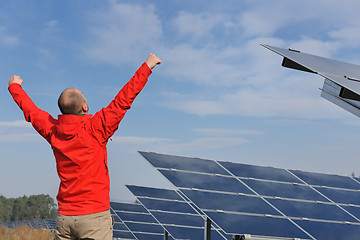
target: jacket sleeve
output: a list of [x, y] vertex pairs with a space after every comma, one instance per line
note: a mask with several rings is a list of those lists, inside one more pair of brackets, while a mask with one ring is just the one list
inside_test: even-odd
[[146, 63], [143, 63], [141, 67], [137, 70], [135, 74], [125, 85], [118, 93], [115, 98], [107, 107], [103, 108], [94, 115], [91, 120], [91, 125], [92, 131], [94, 135], [100, 143], [106, 143], [108, 140], [115, 132], [118, 128], [120, 122], [124, 116], [126, 112], [130, 109], [133, 102], [136, 97], [141, 91], [147, 82], [148, 78], [152, 72]]
[[26, 93], [19, 84], [14, 83], [7, 87], [14, 100], [23, 112], [26, 121], [31, 123], [37, 132], [49, 142], [50, 142], [50, 132], [56, 121], [50, 114], [42, 110], [37, 107]]

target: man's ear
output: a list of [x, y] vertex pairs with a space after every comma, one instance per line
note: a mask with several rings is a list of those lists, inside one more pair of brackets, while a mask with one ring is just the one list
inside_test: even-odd
[[85, 102], [82, 106], [82, 109], [84, 113], [87, 113], [88, 111], [88, 107], [86, 103]]

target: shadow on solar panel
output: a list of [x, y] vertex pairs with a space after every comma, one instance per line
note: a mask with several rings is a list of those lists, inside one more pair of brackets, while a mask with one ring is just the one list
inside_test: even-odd
[[[241, 239], [317, 239], [336, 240], [341, 239], [352, 240], [359, 239], [360, 233], [360, 184], [357, 179], [350, 177], [316, 173], [228, 162], [144, 152], [139, 153], [168, 179], [200, 212], [204, 214], [226, 235]], [[133, 192], [140, 202], [146, 205], [149, 200], [140, 196]]]

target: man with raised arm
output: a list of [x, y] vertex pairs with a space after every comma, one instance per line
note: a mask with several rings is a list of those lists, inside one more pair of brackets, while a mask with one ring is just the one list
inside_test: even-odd
[[38, 108], [28, 96], [21, 86], [23, 81], [20, 77], [15, 75], [10, 78], [8, 89], [14, 100], [23, 112], [26, 120], [31, 123], [38, 133], [48, 141], [52, 148], [56, 160], [57, 172], [61, 182], [57, 197], [59, 208], [55, 236], [55, 240], [77, 239], [112, 240], [112, 232], [113, 220], [110, 213], [110, 183], [107, 160], [107, 151], [106, 147], [108, 140], [116, 131], [120, 122], [136, 97], [144, 87], [153, 68], [162, 61], [155, 55], [151, 53], [147, 59], [132, 77], [118, 93], [108, 106], [95, 113], [94, 115], [88, 114], [88, 104], [86, 99], [80, 91], [74, 88], [65, 89], [61, 94], [58, 100], [58, 104], [62, 114], [56, 119], [46, 112]]

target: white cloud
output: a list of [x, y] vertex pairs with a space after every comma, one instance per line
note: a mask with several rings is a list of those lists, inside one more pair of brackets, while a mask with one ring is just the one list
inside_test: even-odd
[[39, 134], [35, 133], [15, 133], [17, 134], [12, 134], [0, 135], [0, 142], [8, 142], [6, 143], [13, 142], [37, 142], [42, 140], [42, 138]]
[[[322, 86], [322, 79], [316, 75], [285, 69], [280, 66], [282, 58], [260, 46], [261, 43], [282, 47], [292, 47], [308, 53], [330, 58], [344, 47], [341, 42], [345, 37], [349, 42], [353, 35], [357, 40], [357, 35], [353, 33], [341, 38], [342, 34], [355, 30], [351, 21], [344, 17], [332, 15], [329, 23], [329, 13], [335, 13], [337, 8], [353, 12], [349, 6], [339, 6], [334, 2], [323, 1], [324, 11], [308, 8], [310, 1], [300, 3], [284, 4], [283, 0], [258, 4], [251, 4], [237, 15], [225, 15], [221, 11], [213, 12], [209, 10], [196, 13], [182, 11], [167, 19], [174, 28], [164, 34], [169, 39], [164, 39], [162, 26], [169, 23], [162, 23], [153, 6], [149, 5], [121, 4], [111, 0], [108, 10], [94, 15], [91, 30], [95, 40], [88, 53], [95, 59], [113, 64], [122, 64], [134, 60], [153, 44], [160, 46], [159, 55], [164, 61], [159, 72], [166, 79], [191, 82], [197, 85], [192, 89], [168, 90], [173, 94], [163, 94], [164, 101], [162, 105], [196, 115], [232, 115], [264, 117], [329, 118], [338, 117], [343, 110], [320, 98], [318, 89]], [[323, 26], [326, 31], [317, 36], [302, 30], [309, 29], [308, 24], [313, 21], [318, 26]], [[279, 32], [293, 30], [297, 34], [292, 34], [292, 39], [282, 38]], [[228, 44], [222, 40], [219, 44], [215, 40], [225, 36], [229, 38]], [[175, 43], [187, 36], [186, 41], [169, 46], [168, 40]], [[331, 25], [334, 21], [339, 21], [336, 26]], [[327, 36], [326, 41], [321, 38]], [[233, 30], [229, 33], [229, 27]]]
[[58, 26], [59, 22], [56, 20], [52, 20], [47, 22], [46, 23], [45, 25], [50, 28], [54, 28]]
[[331, 58], [332, 54], [333, 54], [341, 48], [341, 43], [337, 41], [323, 41], [315, 39], [305, 37], [293, 43], [292, 42], [290, 47], [302, 51], [300, 52], [309, 53], [313, 55], [317, 55], [322, 57]]
[[154, 144], [173, 141], [172, 139], [162, 138], [154, 138], [144, 137], [126, 136], [115, 136], [111, 138], [111, 141], [115, 143], [126, 144], [135, 145]]
[[245, 135], [262, 135], [263, 133], [262, 131], [256, 130], [249, 130], [239, 129], [221, 128], [196, 128], [198, 129], [194, 129], [194, 131], [202, 135], [209, 136], [226, 136]]
[[175, 143], [163, 144], [153, 148], [152, 151], [159, 152], [170, 152], [174, 153], [189, 152], [200, 152], [208, 150], [216, 150], [229, 148], [247, 143], [248, 141], [245, 139], [237, 137], [208, 137], [206, 138], [196, 138], [191, 140], [187, 142], [179, 143]]
[[334, 39], [338, 41], [343, 47], [354, 48], [358, 48], [360, 44], [360, 35], [359, 28], [360, 26], [358, 22], [354, 22], [355, 25], [351, 25], [342, 27], [329, 32], [329, 36]]
[[185, 140], [181, 140], [165, 138], [138, 137], [130, 136], [122, 137], [124, 136], [118, 136], [112, 137], [112, 141], [109, 143], [120, 144], [119, 147], [124, 148], [131, 152], [138, 151], [139, 149], [147, 151], [164, 152], [188, 152], [208, 150], [214, 150], [225, 149], [244, 144], [249, 141], [240, 137], [236, 137], [236, 135], [257, 135], [262, 133], [258, 131], [234, 129], [195, 129], [194, 131], [205, 137], [192, 138]]
[[182, 111], [193, 114], [202, 116], [211, 115], [228, 115], [252, 117], [285, 117], [306, 118], [310, 119], [319, 118], [337, 118], [345, 114], [341, 114], [343, 110], [319, 97], [314, 98], [306, 96], [286, 94], [282, 93], [279, 96], [275, 91], [272, 95], [262, 92], [257, 92], [250, 90], [240, 90], [237, 94], [224, 96], [212, 101], [196, 100], [188, 101], [186, 97], [184, 99], [177, 102], [167, 102], [167, 106], [170, 106]]
[[0, 42], [2, 45], [9, 46], [9, 47], [18, 45], [20, 41], [18, 37], [11, 34], [7, 33], [6, 29], [4, 27], [0, 27]]
[[27, 122], [24, 120], [17, 120], [15, 121], [0, 121], [0, 142], [34, 142], [41, 141], [42, 137], [32, 129], [31, 123]]
[[25, 121], [26, 120], [17, 120], [15, 121], [0, 121], [0, 127], [27, 127], [31, 128], [31, 124], [30, 123]]
[[165, 69], [161, 69], [164, 73], [171, 76], [171, 78], [181, 81], [189, 81], [205, 87], [208, 86], [216, 87], [221, 86], [228, 86], [234, 84], [241, 84], [241, 81], [246, 73], [246, 71], [242, 71], [244, 67], [242, 64], [242, 55], [244, 51], [244, 48], [236, 47], [228, 47], [224, 49], [218, 49], [212, 46], [206, 46], [202, 48], [196, 48], [190, 45], [182, 44], [166, 51], [167, 60]]
[[157, 44], [162, 33], [161, 23], [158, 17], [155, 13], [155, 8], [150, 5], [121, 4], [114, 1], [110, 1], [110, 4], [106, 11], [93, 14], [90, 23], [91, 38], [92, 40], [90, 46], [87, 45], [84, 49], [86, 55], [96, 60], [116, 65], [118, 65], [135, 61], [137, 62], [139, 57], [144, 57], [144, 52], [147, 53], [152, 46]]
[[181, 11], [178, 16], [173, 19], [174, 32], [182, 36], [188, 37], [193, 40], [198, 40], [203, 38], [212, 39], [214, 36], [210, 32], [218, 27], [223, 28], [228, 26], [232, 26], [231, 22], [227, 19], [226, 15], [220, 14], [216, 14], [208, 12], [197, 13], [195, 14], [188, 12]]

